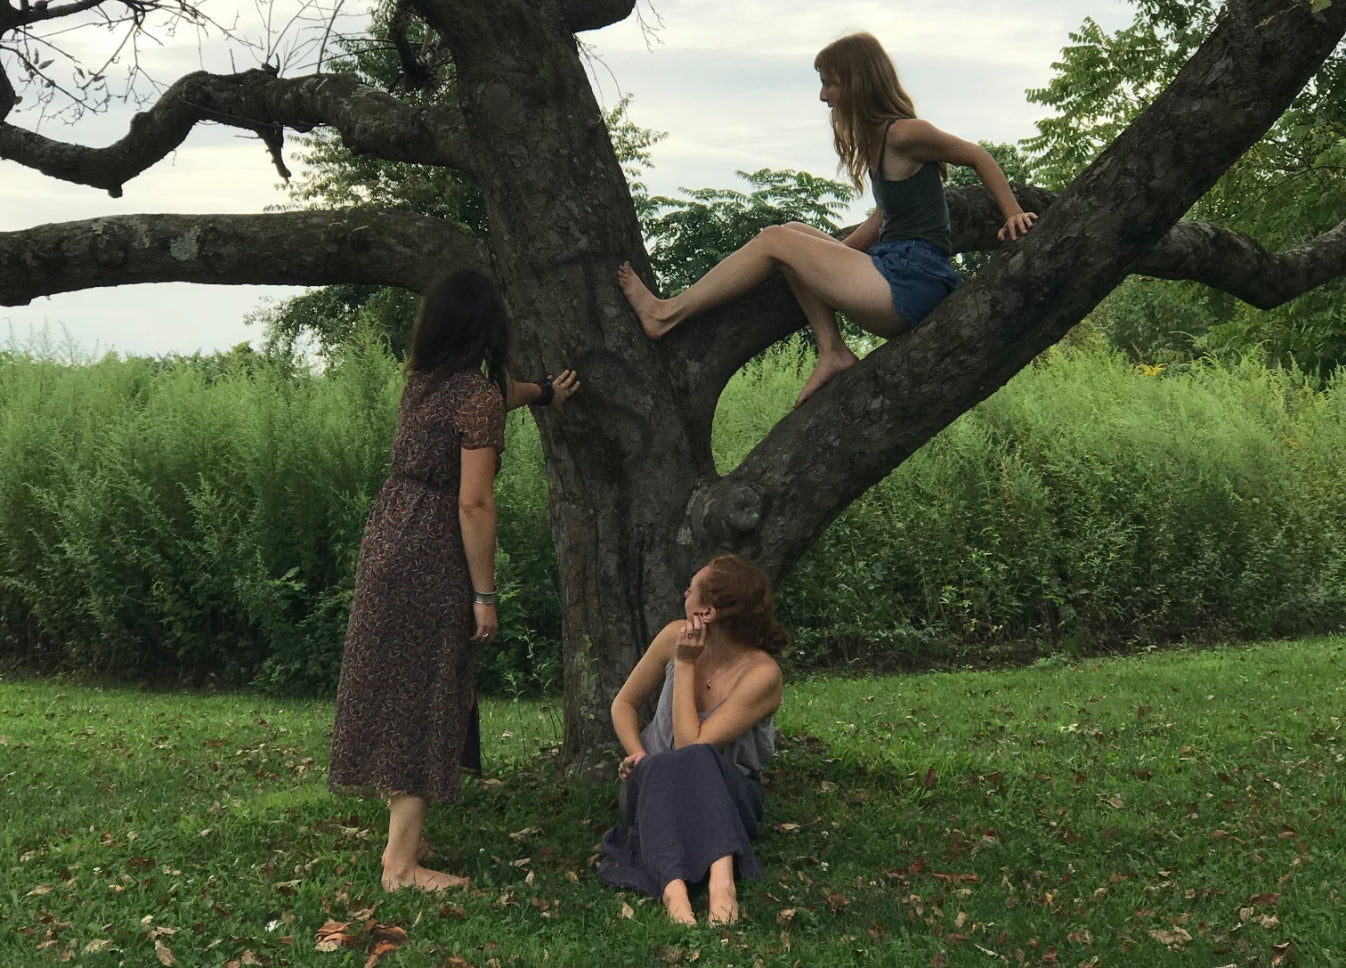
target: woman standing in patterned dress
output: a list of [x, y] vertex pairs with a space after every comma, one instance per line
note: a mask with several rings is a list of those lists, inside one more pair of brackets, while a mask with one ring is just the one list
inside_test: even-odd
[[430, 891], [466, 884], [466, 879], [420, 866], [417, 850], [429, 800], [452, 803], [458, 798], [460, 769], [480, 764], [474, 684], [474, 648], [493, 640], [498, 627], [494, 570], [496, 527], [493, 486], [503, 448], [505, 403], [560, 406], [580, 385], [572, 370], [538, 383], [510, 383], [504, 374], [509, 345], [507, 310], [495, 283], [480, 273], [464, 269], [435, 282], [426, 293], [408, 343], [403, 391], [391, 453], [391, 473], [372, 507], [362, 541], [336, 703], [329, 785], [332, 792], [389, 798], [389, 838], [382, 856], [382, 887], [390, 892], [410, 885]]

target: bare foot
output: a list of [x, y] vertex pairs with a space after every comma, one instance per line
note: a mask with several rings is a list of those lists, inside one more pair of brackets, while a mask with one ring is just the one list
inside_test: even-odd
[[628, 302], [636, 313], [646, 336], [652, 340], [660, 340], [675, 324], [659, 317], [665, 301], [655, 297], [630, 266], [629, 262], [624, 262], [618, 268], [618, 282]]
[[670, 918], [676, 923], [695, 926], [696, 922], [688, 895], [685, 883], [680, 880], [672, 880], [666, 886], [663, 893], [663, 902]]
[[708, 884], [708, 923], [713, 924], [727, 924], [736, 923], [739, 918], [739, 909], [734, 878], [732, 856], [716, 862], [710, 868]]
[[823, 385], [838, 374], [859, 362], [858, 357], [848, 348], [843, 346], [840, 350], [820, 353], [814, 369], [794, 402], [794, 407], [797, 408]]
[[408, 887], [412, 887], [429, 892], [465, 887], [469, 884], [469, 880], [463, 877], [432, 870], [418, 865], [409, 872], [400, 875], [385, 868], [381, 883], [385, 891], [392, 892]]

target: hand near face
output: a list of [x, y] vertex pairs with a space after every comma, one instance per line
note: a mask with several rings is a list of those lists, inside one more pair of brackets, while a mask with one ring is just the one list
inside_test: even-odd
[[684, 625], [675, 644], [675, 659], [681, 661], [688, 661], [695, 662], [703, 652], [706, 644], [706, 612], [694, 612]]

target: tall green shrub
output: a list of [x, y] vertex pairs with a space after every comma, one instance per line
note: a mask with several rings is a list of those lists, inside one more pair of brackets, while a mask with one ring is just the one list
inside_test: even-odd
[[[1170, 371], [1133, 365], [1096, 343], [1053, 351], [982, 405], [962, 417], [842, 514], [784, 581], [779, 598], [799, 638], [799, 659], [807, 663], [846, 661], [917, 663], [994, 660], [1053, 651], [1096, 651], [1193, 637], [1282, 635], [1341, 626], [1346, 619], [1346, 475], [1331, 455], [1346, 453], [1339, 380], [1323, 389], [1293, 371], [1214, 363]], [[723, 468], [746, 452], [741, 442], [779, 417], [796, 382], [796, 351], [786, 348], [779, 359], [741, 373], [716, 418]], [[754, 428], [744, 403], [758, 401]]]

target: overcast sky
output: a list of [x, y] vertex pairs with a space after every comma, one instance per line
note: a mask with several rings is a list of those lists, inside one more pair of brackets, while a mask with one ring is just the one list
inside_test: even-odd
[[[970, 140], [1013, 141], [1032, 135], [1041, 109], [1025, 100], [1024, 90], [1045, 85], [1061, 48], [1087, 15], [1111, 30], [1130, 20], [1130, 4], [1118, 0], [714, 0], [639, 0], [639, 17], [582, 37], [594, 50], [593, 82], [601, 102], [610, 105], [626, 93], [634, 96], [629, 115], [639, 125], [668, 133], [655, 148], [647, 185], [657, 193], [672, 194], [682, 187], [739, 187], [734, 171], [784, 167], [835, 178], [836, 159], [812, 61], [818, 48], [841, 34], [864, 29], [876, 34], [891, 54], [921, 117]], [[287, 200], [261, 142], [230, 129], [200, 125], [179, 151], [126, 186], [122, 199], [42, 177], [12, 162], [0, 161], [0, 232], [60, 221], [138, 212], [254, 213]], [[12, 336], [21, 344], [44, 330], [56, 341], [68, 335], [88, 353], [152, 354], [206, 352], [261, 338], [242, 318], [265, 301], [301, 291], [277, 287], [127, 286], [43, 298], [26, 307], [0, 307], [0, 344]], [[141, 55], [167, 81], [199, 67], [224, 72], [255, 65], [256, 55], [179, 36]], [[47, 123], [40, 128], [47, 136], [100, 147], [124, 135], [132, 108], [70, 126]], [[206, 0], [200, 5], [220, 18], [235, 0]], [[17, 109], [10, 122], [31, 126], [32, 117]], [[298, 57], [285, 73], [300, 73]], [[638, 21], [658, 29], [651, 38]]]

